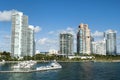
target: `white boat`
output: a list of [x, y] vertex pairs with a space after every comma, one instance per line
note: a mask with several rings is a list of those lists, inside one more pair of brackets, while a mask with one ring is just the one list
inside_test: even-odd
[[0, 64], [4, 64], [5, 62], [5, 60], [1, 60], [3, 61], [0, 61]]
[[37, 71], [50, 70], [55, 69], [59, 69], [63, 67], [58, 63], [55, 61], [53, 62], [49, 65], [45, 66], [43, 66], [36, 68]]

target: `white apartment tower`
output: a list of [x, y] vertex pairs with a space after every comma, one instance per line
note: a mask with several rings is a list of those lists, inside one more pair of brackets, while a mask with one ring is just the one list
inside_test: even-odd
[[35, 47], [31, 45], [33, 45], [34, 37], [34, 33], [32, 29], [30, 31], [30, 28], [28, 28], [28, 16], [24, 15], [23, 14], [22, 12], [14, 11], [13, 10], [12, 17], [12, 29], [11, 44], [11, 54], [12, 52], [11, 56], [14, 57], [21, 57], [31, 55], [33, 52], [33, 50], [30, 50], [34, 48]]
[[34, 51], [35, 46], [34, 35], [34, 29], [29, 27], [28, 26], [28, 30], [26, 31], [28, 31], [27, 36], [27, 52], [29, 56], [33, 56], [35, 53], [35, 49]]

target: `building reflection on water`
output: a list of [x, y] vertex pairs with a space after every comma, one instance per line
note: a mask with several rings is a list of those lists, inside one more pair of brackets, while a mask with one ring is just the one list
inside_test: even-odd
[[9, 74], [9, 80], [31, 80], [32, 76], [32, 73], [13, 73]]
[[83, 77], [84, 80], [94, 80], [93, 69], [93, 63], [91, 62], [83, 62], [82, 64], [81, 62], [82, 74], [81, 73], [80, 77]]

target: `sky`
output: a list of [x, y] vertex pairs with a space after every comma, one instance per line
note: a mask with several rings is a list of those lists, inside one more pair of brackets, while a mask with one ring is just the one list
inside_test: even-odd
[[51, 49], [59, 50], [59, 33], [64, 32], [71, 32], [74, 36], [74, 51], [76, 51], [76, 36], [78, 25], [82, 23], [87, 24], [88, 24], [89, 27], [91, 31], [91, 35], [97, 40], [101, 40], [104, 32], [110, 29], [115, 30], [117, 33], [117, 51], [120, 52], [119, 47], [120, 49], [120, 0], [10, 0], [0, 0], [0, 51], [10, 51], [11, 47], [10, 40], [11, 42], [11, 14], [12, 10], [16, 10], [22, 12], [29, 17], [29, 25], [30, 25], [34, 26], [35, 30], [35, 37], [36, 45], [36, 49], [42, 52], [44, 51], [48, 51]]

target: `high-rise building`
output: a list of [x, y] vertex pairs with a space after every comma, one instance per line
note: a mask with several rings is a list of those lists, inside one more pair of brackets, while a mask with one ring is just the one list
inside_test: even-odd
[[34, 38], [33, 45], [33, 55], [37, 54], [36, 53], [36, 47], [35, 40]]
[[81, 24], [78, 26], [77, 39], [77, 52], [79, 55], [84, 54], [88, 54], [88, 56], [91, 52], [91, 40], [90, 29], [89, 29], [87, 24]]
[[107, 30], [109, 31], [106, 31], [106, 35], [107, 45], [106, 47], [107, 51], [107, 55], [116, 55], [116, 31], [111, 30]]
[[[34, 39], [34, 35], [33, 37], [34, 33], [32, 29], [31, 31], [28, 27], [28, 16], [24, 15], [23, 14], [22, 12], [14, 11], [13, 10], [12, 17], [12, 29], [11, 44], [11, 54], [12, 52], [11, 56], [14, 57], [21, 57], [26, 56], [32, 54], [31, 50], [32, 48], [30, 47], [34, 44], [32, 42], [33, 40], [31, 39]], [[32, 44], [28, 44], [29, 43], [30, 43]], [[27, 46], [29, 45], [29, 47]]]
[[70, 33], [61, 33], [60, 36], [60, 54], [66, 55], [68, 58], [69, 55], [73, 55], [73, 35]]
[[106, 40], [104, 38], [104, 40], [93, 42], [92, 43], [92, 52], [91, 50], [92, 54], [105, 55], [106, 55]]
[[27, 39], [27, 52], [28, 54], [26, 55], [33, 56], [35, 54], [34, 47], [35, 47], [34, 40], [34, 29], [30, 28], [28, 28]]

